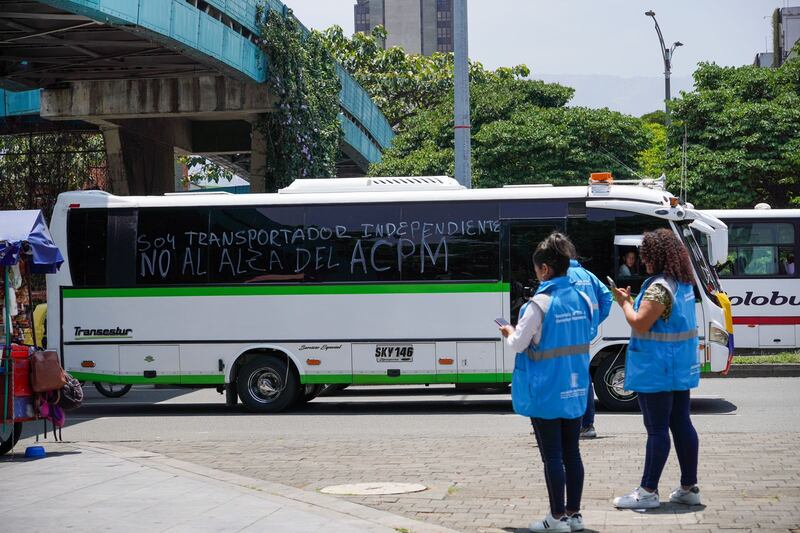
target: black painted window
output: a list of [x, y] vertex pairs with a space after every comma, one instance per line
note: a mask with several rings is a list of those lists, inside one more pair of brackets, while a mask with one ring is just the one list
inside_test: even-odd
[[108, 238], [108, 211], [104, 209], [71, 209], [68, 213], [67, 221], [68, 247], [67, 251], [72, 282], [75, 287], [88, 286], [106, 286], [107, 242]]
[[212, 209], [210, 239], [214, 241], [208, 246], [210, 281], [217, 284], [240, 283], [294, 282], [308, 281], [304, 265], [306, 261], [307, 235], [304, 228], [305, 210], [302, 206], [278, 206], [274, 207], [237, 207]]
[[192, 208], [158, 208], [140, 209], [138, 215], [138, 228], [136, 244], [136, 285], [203, 284], [209, 282], [209, 251], [207, 243], [209, 221], [207, 208], [190, 207]]

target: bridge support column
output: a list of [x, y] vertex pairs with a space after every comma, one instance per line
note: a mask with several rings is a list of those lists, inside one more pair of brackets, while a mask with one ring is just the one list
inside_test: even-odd
[[120, 128], [109, 126], [101, 128], [104, 140], [107, 164], [107, 175], [109, 192], [116, 195], [130, 195], [130, 190], [124, 164], [122, 146], [120, 138]]
[[121, 146], [122, 157], [130, 195], [158, 195], [175, 190], [175, 150], [173, 146], [161, 143], [131, 131], [125, 128], [119, 128], [119, 135]]
[[253, 122], [251, 130], [251, 152], [250, 175], [250, 191], [253, 193], [276, 192], [272, 183], [268, 188], [267, 169], [267, 160], [266, 145], [267, 141], [265, 137], [256, 127], [256, 122]]

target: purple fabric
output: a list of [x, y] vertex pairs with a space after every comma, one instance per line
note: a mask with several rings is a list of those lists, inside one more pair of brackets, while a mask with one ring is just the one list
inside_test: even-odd
[[21, 211], [0, 211], [0, 266], [11, 266], [17, 264], [21, 253], [30, 250], [32, 260], [30, 264], [31, 272], [47, 274], [56, 272], [64, 260], [60, 252], [53, 242], [41, 211], [35, 210], [25, 210]]

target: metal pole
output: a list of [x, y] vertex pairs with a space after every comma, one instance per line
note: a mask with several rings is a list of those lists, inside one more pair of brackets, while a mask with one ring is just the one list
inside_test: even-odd
[[453, 0], [454, 18], [454, 78], [455, 114], [454, 118], [455, 140], [455, 178], [463, 185], [470, 189], [472, 185], [471, 160], [471, 140], [470, 107], [468, 51], [468, 17], [467, 0]]
[[667, 49], [665, 49], [665, 119], [665, 123], [667, 130], [671, 126], [670, 93], [671, 60], [670, 60], [671, 52]]

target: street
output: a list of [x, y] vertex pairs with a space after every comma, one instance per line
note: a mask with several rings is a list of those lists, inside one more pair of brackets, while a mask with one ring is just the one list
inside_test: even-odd
[[[87, 386], [87, 401], [81, 409], [68, 415], [69, 423], [63, 432], [65, 441], [115, 443], [220, 470], [312, 491], [334, 484], [387, 481], [423, 483], [429, 490], [409, 495], [345, 497], [351, 501], [418, 520], [463, 531], [514, 531], [545, 512], [547, 499], [539, 457], [527, 420], [512, 413], [508, 395], [462, 394], [449, 387], [408, 387], [394, 388], [351, 387], [335, 396], [318, 398], [303, 408], [279, 415], [252, 415], [240, 409], [226, 410], [222, 397], [213, 390], [135, 388], [122, 399], [106, 399]], [[644, 432], [639, 413], [609, 413], [599, 407], [596, 422], [599, 438], [581, 443], [586, 471], [583, 512], [589, 530], [635, 531], [646, 525], [657, 530], [741, 528], [763, 528], [781, 531], [800, 528], [800, 471], [797, 442], [800, 398], [800, 378], [704, 379], [692, 398], [693, 419], [701, 439], [700, 485], [705, 506], [690, 509], [665, 503], [659, 511], [645, 514], [612, 510], [610, 499], [637, 486], [644, 453]], [[661, 482], [662, 502], [677, 482], [677, 461], [672, 454]]]

